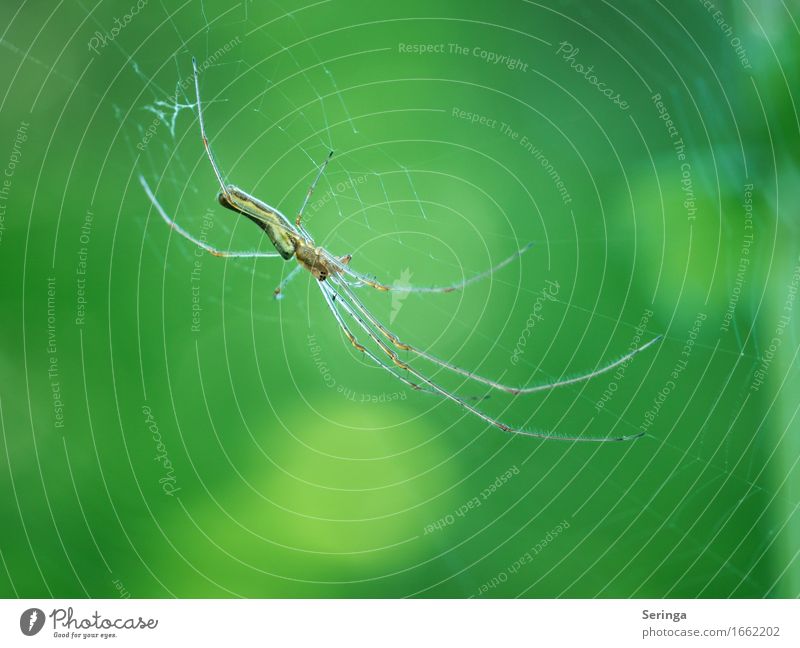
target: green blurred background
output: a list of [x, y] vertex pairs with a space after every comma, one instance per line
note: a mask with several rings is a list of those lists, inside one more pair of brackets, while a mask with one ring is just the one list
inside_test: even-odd
[[[0, 22], [0, 153], [2, 301], [0, 364], [0, 594], [6, 597], [765, 597], [794, 597], [800, 593], [798, 366], [798, 206], [800, 12], [795, 2], [737, 2], [430, 2], [145, 2], [133, 16], [130, 2], [4, 2]], [[461, 293], [399, 297], [362, 289], [358, 293], [399, 336], [467, 368], [515, 385], [544, 382], [595, 368], [659, 333], [665, 340], [616, 373], [552, 392], [516, 398], [494, 393], [479, 406], [513, 425], [592, 438], [647, 432], [634, 442], [599, 444], [511, 437], [444, 401], [411, 391], [350, 348], [305, 272], [275, 301], [271, 291], [293, 266], [278, 259], [222, 259], [200, 254], [161, 222], [138, 181], [141, 174], [179, 224], [221, 248], [270, 250], [261, 231], [215, 204], [216, 182], [201, 145], [190, 74], [196, 55], [209, 135], [226, 178], [293, 216], [328, 149], [336, 153], [305, 214], [316, 241], [338, 254], [352, 253], [354, 267], [392, 283], [447, 284], [472, 276], [534, 241], [527, 255]], [[487, 390], [418, 364], [464, 396], [482, 398]], [[671, 134], [654, 94], [675, 125]], [[528, 342], [511, 362], [522, 334]], [[557, 282], [554, 299], [540, 299]]]

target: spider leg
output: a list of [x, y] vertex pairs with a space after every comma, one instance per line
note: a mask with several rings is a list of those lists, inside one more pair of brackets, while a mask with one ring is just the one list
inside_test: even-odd
[[[316, 177], [310, 186], [295, 221], [296, 226], [307, 236], [307, 232], [301, 223], [305, 209], [315, 189], [317, 184], [333, 155], [333, 151], [330, 151], [329, 154], [319, 167]], [[308, 238], [312, 238], [309, 235]]]
[[165, 211], [156, 198], [143, 176], [139, 176], [139, 180], [151, 202], [160, 215], [173, 230], [199, 247], [216, 256], [223, 257], [245, 257], [250, 258], [273, 257], [281, 257], [277, 252], [241, 251], [240, 252], [221, 250], [202, 241], [191, 234], [175, 222]]
[[334, 302], [333, 291], [323, 282], [317, 282], [325, 299], [327, 305], [345, 335], [354, 347], [363, 353], [377, 364], [414, 390], [419, 391], [429, 392], [432, 391], [415, 383], [410, 381], [401, 374], [393, 367], [380, 360], [368, 349], [359, 343], [357, 339], [341, 316], [336, 307]]
[[608, 372], [629, 361], [637, 355], [662, 339], [660, 335], [641, 346], [617, 359], [603, 366], [586, 373], [553, 382], [524, 387], [518, 387], [510, 386], [469, 371], [413, 346], [403, 342], [389, 330], [374, 316], [369, 311], [353, 292], [346, 283], [334, 278], [334, 282], [339, 286], [356, 308], [369, 322], [376, 329], [398, 349], [409, 351], [441, 367], [498, 390], [517, 395], [524, 394], [530, 394], [587, 381]]
[[[489, 424], [511, 434], [547, 439], [552, 439], [568, 441], [597, 442], [628, 441], [643, 436], [644, 432], [614, 437], [588, 437], [569, 435], [560, 435], [538, 430], [531, 430], [512, 427], [476, 408], [457, 395], [441, 386], [410, 365], [402, 361], [392, 349], [380, 338], [374, 332], [362, 318], [336, 290], [328, 286], [331, 296], [336, 296], [335, 302], [359, 325], [374, 343], [386, 353], [394, 364], [414, 375], [426, 384], [439, 395], [453, 402]], [[358, 349], [366, 349], [353, 337], [351, 341]], [[387, 367], [384, 363], [378, 362], [382, 366]], [[374, 360], [375, 356], [369, 355]]]
[[[194, 81], [198, 114], [198, 118], [203, 144], [212, 167], [221, 189], [220, 202], [226, 207], [236, 212], [243, 214], [261, 226], [264, 222], [262, 217], [246, 208], [246, 205], [232, 198], [230, 185], [226, 185], [221, 171], [216, 161], [206, 133], [199, 88], [199, 74], [196, 59], [192, 56], [192, 62], [194, 74]], [[298, 230], [308, 241], [313, 241], [311, 235], [298, 223]], [[290, 228], [278, 223], [272, 223], [273, 226], [292, 233], [298, 233]], [[224, 195], [225, 200], [221, 199]], [[284, 221], [286, 218], [281, 216]]]
[[273, 295], [275, 299], [283, 299], [283, 289], [293, 278], [297, 276], [303, 267], [298, 264], [288, 273], [274, 290]]
[[206, 134], [199, 88], [199, 76], [197, 64], [195, 57], [192, 57], [192, 61], [194, 76], [194, 82], [196, 93], [198, 116], [202, 140], [208, 157], [221, 188], [222, 194], [228, 195], [228, 191], [221, 172], [216, 162]]
[[532, 247], [534, 243], [529, 243], [510, 256], [491, 268], [457, 283], [446, 286], [401, 286], [385, 284], [356, 271], [342, 263], [325, 250], [325, 258], [342, 274], [352, 278], [357, 283], [369, 286], [380, 291], [388, 291], [408, 293], [447, 293], [462, 289], [472, 284], [488, 277], [517, 259]]

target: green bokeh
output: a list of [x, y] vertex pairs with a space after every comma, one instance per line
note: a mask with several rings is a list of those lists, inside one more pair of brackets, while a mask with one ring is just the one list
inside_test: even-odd
[[[432, 597], [793, 597], [800, 593], [798, 370], [797, 273], [800, 14], [778, 2], [718, 2], [718, 17], [701, 2], [414, 2], [228, 3], [211, 0], [174, 5], [151, 0], [127, 23], [130, 3], [21, 3], [1, 10], [0, 159], [9, 182], [0, 198], [3, 335], [0, 380], [0, 595], [30, 597], [181, 596]], [[423, 364], [438, 380], [509, 423], [558, 435], [615, 436], [636, 433], [651, 418], [645, 437], [627, 443], [573, 443], [508, 436], [444, 400], [411, 391], [348, 346], [309, 275], [299, 276], [276, 302], [271, 291], [293, 266], [276, 259], [220, 259], [200, 254], [161, 222], [138, 181], [141, 174], [180, 224], [220, 247], [270, 250], [260, 231], [215, 204], [215, 179], [201, 146], [191, 80], [191, 55], [198, 57], [208, 133], [226, 178], [293, 216], [328, 149], [336, 153], [304, 215], [317, 241], [388, 283], [445, 284], [474, 275], [533, 241], [530, 253], [461, 293], [396, 297], [361, 288], [357, 293], [399, 336], [462, 366], [513, 384], [545, 382], [597, 367], [627, 351], [644, 316], [642, 341], [663, 333], [664, 340], [618, 373], [543, 394], [510, 398]], [[629, 105], [623, 110], [585, 78], [593, 74]], [[659, 93], [679, 133], [672, 138], [652, 98]], [[530, 334], [518, 365], [510, 361], [526, 325]], [[535, 302], [549, 281], [559, 283], [555, 299]], [[746, 228], [746, 186], [752, 184], [752, 229]], [[156, 428], [172, 470], [158, 460]], [[486, 497], [486, 489], [505, 473], [511, 477]], [[63, 409], [63, 427], [54, 406], [54, 384]], [[560, 42], [580, 50], [568, 60]]]

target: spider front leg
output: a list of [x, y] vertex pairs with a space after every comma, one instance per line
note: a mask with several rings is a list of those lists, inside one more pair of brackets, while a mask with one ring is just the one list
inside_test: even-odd
[[276, 299], [283, 299], [283, 290], [288, 283], [298, 275], [303, 268], [298, 264], [285, 276], [273, 292], [273, 297]]
[[312, 239], [301, 223], [305, 209], [315, 189], [317, 184], [326, 168], [330, 160], [333, 155], [333, 151], [330, 151], [327, 157], [319, 167], [316, 177], [309, 187], [303, 203], [296, 218], [295, 223], [298, 228], [307, 238]]
[[199, 76], [196, 58], [192, 56], [192, 60], [198, 119], [201, 133], [201, 138], [208, 158], [221, 188], [222, 193], [227, 196], [228, 190], [224, 179], [222, 173], [217, 164], [206, 133], [199, 87]]
[[167, 224], [180, 235], [201, 248], [215, 256], [221, 257], [238, 258], [266, 258], [281, 257], [277, 252], [245, 251], [235, 251], [221, 250], [202, 241], [191, 234], [175, 222], [165, 211], [156, 198], [143, 176], [139, 175], [139, 180], [145, 192], [158, 213]]

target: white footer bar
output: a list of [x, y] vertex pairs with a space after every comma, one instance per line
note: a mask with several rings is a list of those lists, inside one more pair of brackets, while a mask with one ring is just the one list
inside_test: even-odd
[[222, 644], [226, 647], [252, 646], [399, 647], [433, 646], [486, 647], [561, 645], [609, 646], [674, 645], [717, 645], [800, 646], [800, 602], [795, 600], [593, 600], [150, 600], [97, 600], [0, 600], [0, 646], [77, 645], [145, 646], [149, 647]]

